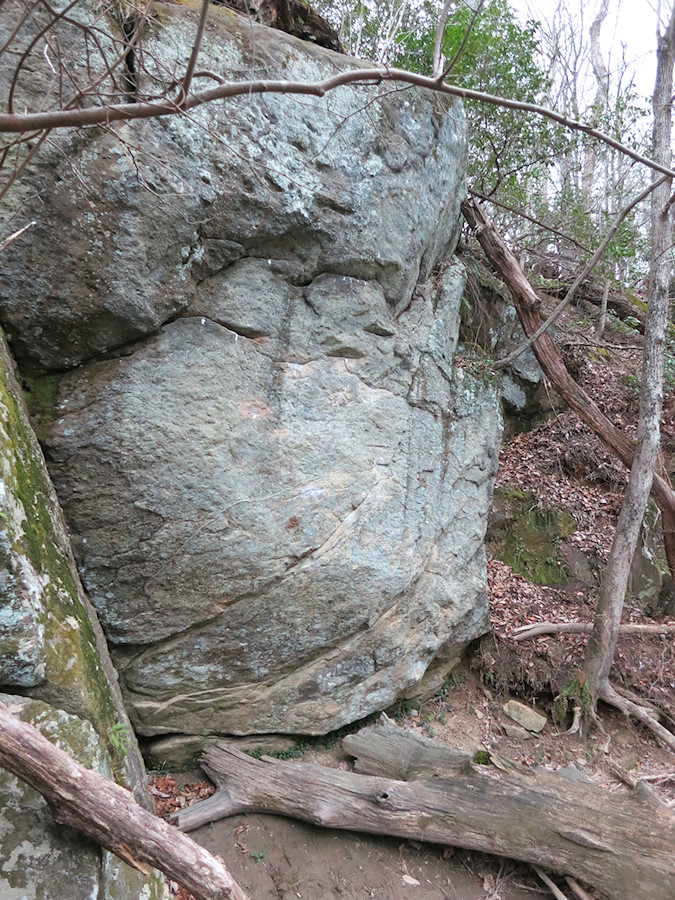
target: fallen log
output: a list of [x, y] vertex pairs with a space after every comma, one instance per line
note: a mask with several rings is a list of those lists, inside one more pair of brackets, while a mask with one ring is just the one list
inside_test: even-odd
[[595, 886], [614, 900], [632, 900], [643, 896], [655, 900], [672, 900], [675, 877], [675, 818], [668, 810], [654, 806], [639, 790], [620, 798], [596, 786], [554, 773], [522, 767], [496, 759], [489, 765], [475, 765], [470, 755], [455, 752], [390, 724], [368, 729], [344, 739], [343, 747], [357, 758], [356, 769], [373, 774], [353, 774], [316, 765], [252, 758], [221, 740], [205, 746], [201, 765], [218, 787], [215, 795], [173, 815], [180, 829], [189, 830], [223, 817], [250, 811], [281, 814], [326, 827], [403, 837], [497, 854], [539, 865]]
[[[544, 373], [560, 396], [603, 441], [629, 470], [632, 465], [635, 449], [634, 442], [608, 419], [589, 395], [570, 375], [550, 334], [545, 332], [534, 343], [532, 349]], [[505, 283], [512, 297], [518, 317], [526, 337], [531, 338], [541, 326], [541, 302], [526, 278], [518, 262], [498, 233], [493, 223], [477, 202], [465, 200], [462, 204], [462, 211], [467, 222], [474, 232], [489, 262]], [[662, 513], [662, 526], [666, 558], [671, 575], [675, 580], [675, 492], [669, 483], [667, 474], [663, 467], [653, 475], [652, 494]]]
[[138, 805], [130, 792], [99, 774], [86, 769], [44, 737], [37, 729], [13, 716], [4, 704], [0, 703], [0, 765], [30, 785], [44, 797], [56, 822], [77, 829], [133, 867], [146, 874], [154, 867], [165, 873], [172, 880], [182, 885], [199, 900], [247, 900], [247, 896], [230, 875], [223, 863], [189, 838]]

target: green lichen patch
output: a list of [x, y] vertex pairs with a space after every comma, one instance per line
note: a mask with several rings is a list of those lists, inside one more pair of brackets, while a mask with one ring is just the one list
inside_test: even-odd
[[63, 376], [59, 374], [49, 374], [41, 377], [31, 382], [28, 389], [25, 393], [26, 402], [34, 430], [38, 438], [42, 440], [50, 430], [55, 418], [58, 396], [58, 390]]
[[511, 486], [501, 486], [495, 490], [491, 520], [487, 538], [489, 548], [492, 554], [528, 580], [541, 585], [559, 585], [567, 583], [568, 577], [565, 557], [562, 548], [563, 541], [576, 531], [577, 524], [574, 518], [561, 508], [542, 508], [537, 502], [535, 496]]
[[[5, 551], [0, 559], [0, 577], [3, 587], [0, 597], [0, 620], [7, 617], [9, 637], [13, 621], [23, 646], [30, 646], [35, 658], [33, 680], [17, 669], [24, 682], [8, 679], [9, 663], [5, 660], [2, 668], [5, 682], [35, 689], [43, 699], [84, 715], [105, 739], [119, 719], [100, 657], [92, 624], [79, 592], [68, 543], [56, 500], [37, 440], [32, 430], [13, 375], [11, 360], [4, 341], [0, 336], [0, 443], [2, 492], [0, 514], [0, 544]], [[109, 741], [116, 776], [123, 781], [124, 758]], [[47, 405], [55, 399], [55, 381], [49, 381], [37, 395]]]

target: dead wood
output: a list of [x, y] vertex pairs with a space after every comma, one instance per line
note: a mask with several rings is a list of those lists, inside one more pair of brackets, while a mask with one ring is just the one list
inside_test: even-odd
[[[592, 623], [560, 623], [542, 622], [518, 627], [507, 636], [516, 641], [521, 641], [544, 635], [563, 633], [582, 634], [590, 634], [593, 627]], [[675, 625], [669, 624], [624, 624], [619, 627], [619, 634], [663, 634], [675, 632]]]
[[[630, 469], [633, 462], [635, 447], [634, 442], [622, 432], [607, 418], [589, 395], [571, 377], [551, 336], [545, 332], [533, 345], [533, 351], [544, 373], [560, 396], [603, 441], [610, 450]], [[498, 233], [493, 223], [477, 202], [467, 200], [462, 203], [463, 214], [476, 236], [490, 263], [505, 283], [513, 299], [519, 320], [528, 339], [536, 333], [541, 324], [541, 302], [526, 278], [518, 262]], [[663, 471], [654, 473], [652, 495], [662, 511], [662, 523], [666, 556], [671, 575], [675, 580], [675, 494]]]
[[632, 900], [642, 896], [657, 900], [671, 900], [675, 873], [675, 819], [668, 810], [658, 810], [635, 792], [626, 797], [614, 796], [592, 784], [494, 759], [490, 765], [475, 765], [469, 755], [452, 752], [440, 745], [389, 724], [368, 729], [344, 739], [343, 747], [357, 758], [356, 769], [370, 774], [353, 774], [317, 765], [251, 758], [221, 740], [206, 746], [201, 765], [218, 786], [216, 795], [173, 815], [181, 829], [188, 830], [225, 816], [246, 812], [266, 812], [294, 817], [320, 826], [396, 836], [494, 853], [535, 864], [593, 885], [615, 900]]
[[6, 706], [0, 702], [0, 765], [30, 785], [44, 797], [56, 822], [77, 829], [133, 867], [148, 875], [151, 867], [157, 868], [201, 900], [247, 900], [247, 896], [232, 878], [221, 860], [217, 859], [189, 838], [138, 805], [130, 792], [99, 774], [88, 770], [50, 742], [32, 726], [12, 716]]

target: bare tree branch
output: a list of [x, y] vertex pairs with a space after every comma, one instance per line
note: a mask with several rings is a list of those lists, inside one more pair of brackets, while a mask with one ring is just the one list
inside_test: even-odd
[[565, 127], [588, 135], [601, 141], [632, 159], [658, 172], [675, 178], [675, 171], [641, 154], [607, 134], [579, 121], [543, 106], [459, 87], [445, 83], [439, 84], [436, 79], [400, 69], [384, 67], [347, 70], [321, 81], [305, 82], [266, 80], [239, 82], [227, 82], [191, 95], [180, 108], [175, 101], [126, 103], [72, 110], [56, 110], [48, 112], [0, 115], [0, 133], [20, 133], [48, 128], [83, 127], [110, 123], [115, 121], [151, 118], [176, 114], [216, 100], [245, 95], [272, 93], [315, 96], [322, 97], [329, 92], [345, 85], [375, 85], [390, 82], [410, 84], [443, 94], [535, 114], [551, 120]]
[[188, 64], [177, 101], [177, 105], [182, 109], [187, 99], [194, 72], [196, 67], [197, 59], [206, 23], [210, 0], [202, 0], [202, 4], [198, 26]]
[[34, 220], [17, 230], [0, 242], [0, 253], [11, 243], [31, 228], [36, 225], [36, 221]]

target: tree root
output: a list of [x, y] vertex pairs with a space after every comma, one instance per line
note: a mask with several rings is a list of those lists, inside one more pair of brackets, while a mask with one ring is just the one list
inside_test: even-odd
[[637, 703], [620, 695], [610, 684], [600, 685], [598, 692], [598, 699], [616, 708], [626, 716], [635, 718], [652, 731], [666, 747], [675, 752], [675, 735], [662, 725], [654, 715], [655, 710]]
[[[593, 627], [592, 623], [562, 623], [542, 622], [521, 626], [511, 631], [508, 637], [516, 641], [521, 641], [544, 635], [567, 633], [590, 634]], [[675, 624], [656, 624], [652, 625], [640, 624], [624, 624], [619, 627], [619, 634], [663, 634], [675, 632]]]

